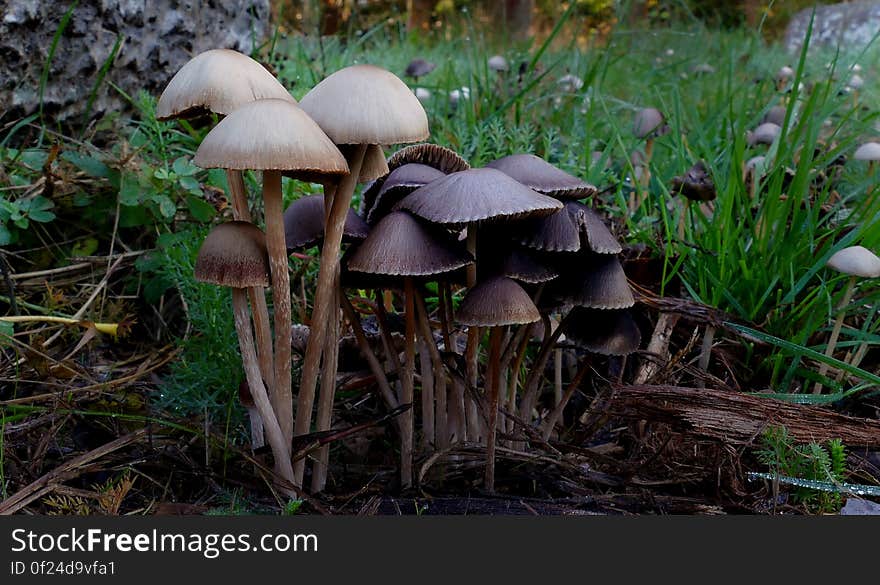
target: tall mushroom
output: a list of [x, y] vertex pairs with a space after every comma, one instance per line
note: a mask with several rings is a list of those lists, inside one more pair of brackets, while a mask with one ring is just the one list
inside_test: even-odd
[[487, 380], [487, 389], [485, 398], [487, 425], [486, 450], [485, 489], [490, 492], [494, 491], [495, 469], [495, 455], [501, 372], [501, 347], [506, 327], [510, 325], [518, 325], [532, 323], [540, 320], [540, 314], [529, 295], [514, 280], [504, 277], [495, 277], [486, 280], [471, 288], [463, 299], [456, 316], [457, 321], [469, 327], [490, 327], [490, 335]]
[[269, 263], [264, 235], [256, 226], [247, 222], [234, 221], [214, 227], [199, 249], [194, 271], [196, 280], [231, 288], [235, 325], [248, 387], [265, 428], [279, 474], [288, 481], [293, 482], [293, 470], [291, 462], [290, 445], [284, 436], [262, 380], [255, 349], [244, 288], [268, 285]]
[[[263, 197], [265, 208], [266, 236], [269, 255], [273, 290], [275, 333], [275, 385], [278, 402], [276, 407], [279, 423], [289, 445], [293, 435], [291, 376], [291, 347], [289, 341], [291, 326], [291, 306], [288, 265], [282, 207], [281, 172], [302, 173], [310, 177], [321, 175], [328, 177], [349, 176], [346, 161], [334, 144], [314, 121], [295, 104], [283, 100], [267, 99], [249, 103], [235, 110], [208, 133], [196, 153], [193, 163], [206, 168], [254, 169], [263, 171]], [[301, 485], [301, 478], [295, 485]]]
[[[309, 431], [321, 356], [330, 320], [337, 324], [340, 318], [338, 305], [333, 303], [335, 292], [339, 287], [339, 256], [343, 227], [365, 154], [369, 146], [419, 142], [429, 136], [427, 117], [421, 103], [401, 80], [387, 70], [371, 65], [354, 65], [335, 72], [323, 80], [302, 98], [301, 105], [337, 145], [351, 145], [346, 151], [351, 174], [343, 179], [330, 193], [325, 193], [332, 201], [322, 249], [312, 320], [313, 327], [304, 360], [294, 433], [303, 434]], [[305, 469], [305, 461], [299, 461], [295, 467], [296, 477], [301, 482]]]

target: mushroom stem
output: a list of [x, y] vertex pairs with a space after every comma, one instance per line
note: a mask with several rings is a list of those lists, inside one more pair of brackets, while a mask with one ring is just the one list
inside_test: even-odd
[[[481, 331], [479, 327], [468, 327], [465, 355], [466, 380], [472, 392], [466, 394], [465, 405], [468, 428], [468, 435], [471, 440], [477, 440], [481, 436], [480, 427], [480, 420], [473, 397], [478, 385], [478, 372], [479, 350]], [[477, 233], [477, 225], [473, 223], [467, 226], [467, 251], [476, 259]], [[475, 287], [477, 278], [476, 261], [467, 266], [466, 271], [467, 284], [469, 288]]]
[[542, 317], [545, 329], [544, 341], [540, 350], [537, 356], [524, 386], [524, 393], [520, 408], [520, 417], [526, 422], [530, 420], [532, 408], [540, 388], [540, 383], [543, 377], [543, 373], [550, 356], [552, 349], [562, 332], [564, 324], [568, 316], [564, 317], [555, 330], [551, 334], [549, 320], [544, 314]]
[[[243, 365], [248, 385], [256, 407], [262, 419], [268, 441], [272, 450], [277, 472], [284, 479], [292, 483], [294, 477], [289, 447], [290, 443], [286, 442], [281, 427], [269, 401], [265, 386], [262, 381], [255, 349], [248, 310], [246, 295], [243, 289], [232, 288], [232, 300], [235, 325], [238, 336]], [[284, 488], [284, 493], [290, 496], [296, 496], [295, 490]]]
[[[516, 396], [519, 383], [520, 373], [521, 368], [526, 355], [526, 350], [531, 332], [534, 324], [529, 324], [521, 328], [522, 336], [518, 341], [515, 354], [513, 358], [513, 365], [509, 368], [512, 374], [509, 380], [508, 393], [507, 400], [509, 412], [516, 413]], [[515, 425], [512, 419], [508, 418], [508, 421], [511, 431]]]
[[376, 378], [380, 392], [389, 410], [397, 408], [399, 404], [396, 396], [389, 383], [384, 369], [375, 354], [367, 339], [359, 317], [345, 294], [341, 296], [341, 304], [345, 315], [351, 324], [353, 332], [362, 352], [366, 359], [373, 374]]
[[[713, 325], [707, 325], [702, 339], [701, 352], [698, 363], [699, 369], [704, 372], [708, 372], [709, 363], [711, 359], [711, 355], [716, 329]], [[705, 388], [705, 381], [702, 377], [697, 380], [697, 388]]]
[[[278, 413], [282, 406], [278, 401], [275, 382], [272, 337], [269, 321], [269, 314], [263, 287], [248, 287], [247, 292], [249, 301], [252, 308], [254, 326], [256, 338], [256, 352], [259, 360], [260, 370], [274, 409]], [[251, 222], [252, 218], [248, 206], [247, 197], [242, 172], [239, 170], [227, 169], [226, 174], [232, 200], [233, 218], [237, 220]]]
[[[328, 333], [325, 339], [324, 355], [322, 366], [316, 420], [316, 432], [325, 431], [331, 429], [332, 417], [332, 412], [336, 389], [336, 377], [338, 366], [340, 323], [339, 315], [333, 315], [330, 320]], [[315, 493], [322, 491], [325, 487], [329, 463], [329, 444], [325, 444], [318, 450], [313, 467], [311, 490]], [[338, 313], [340, 292], [338, 288], [334, 291], [333, 305]]]
[[[856, 276], [851, 276], [848, 281], [846, 287], [843, 297], [837, 307], [838, 315], [835, 321], [824, 355], [827, 357], [832, 357], [844, 320], [846, 307], [850, 304], [854, 291], [856, 280]], [[814, 384], [813, 394], [820, 394], [824, 385], [819, 381]], [[828, 370], [828, 364], [822, 363], [818, 372], [819, 376], [824, 376]]]
[[495, 473], [496, 429], [499, 402], [500, 368], [501, 346], [505, 327], [498, 326], [490, 328], [489, 359], [487, 367], [486, 417], [487, 421], [486, 440], [486, 463], [484, 484], [487, 492], [494, 492]]
[[433, 378], [435, 382], [434, 391], [435, 408], [434, 421], [434, 431], [437, 448], [441, 450], [449, 446], [449, 441], [447, 407], [447, 389], [445, 372], [442, 360], [430, 327], [427, 310], [421, 294], [417, 294], [416, 300], [419, 322], [420, 334], [423, 338], [425, 347], [428, 352], [434, 371]]
[[[404, 277], [405, 295], [405, 358], [401, 386], [401, 404], [412, 404], [414, 395], [413, 385], [414, 380], [415, 344], [415, 326], [414, 289], [412, 277]], [[412, 486], [412, 478], [414, 417], [412, 407], [400, 416], [402, 421], [401, 454], [401, 487], [405, 489]]]
[[253, 450], [257, 450], [265, 445], [265, 440], [262, 419], [257, 408], [255, 407], [248, 407], [247, 409], [251, 432], [251, 445]]
[[563, 366], [563, 352], [561, 348], [556, 348], [554, 351], [554, 405], [558, 405], [562, 401], [563, 395], [562, 364]]
[[422, 432], [423, 448], [427, 450], [436, 446], [435, 413], [435, 382], [433, 370], [433, 361], [427, 345], [434, 342], [430, 337], [430, 332], [426, 335], [422, 326], [423, 320], [420, 309], [417, 318], [417, 323], [419, 330], [416, 338], [418, 346], [421, 381]]
[[[466, 441], [466, 430], [464, 410], [464, 393], [460, 383], [453, 376], [452, 381], [452, 391], [448, 403], [448, 426], [447, 435], [450, 441], [454, 438], [458, 441]], [[444, 349], [447, 354], [457, 353], [452, 341], [450, 322], [453, 314], [452, 291], [448, 281], [441, 281], [440, 286], [441, 297], [439, 305], [441, 327]]]
[[[334, 318], [338, 320], [338, 315], [332, 315], [334, 291], [339, 285], [338, 275], [339, 257], [344, 224], [359, 175], [367, 145], [358, 145], [353, 151], [348, 161], [349, 173], [342, 178], [334, 194], [328, 223], [325, 227], [325, 233], [320, 260], [320, 264], [313, 311], [311, 319], [311, 331], [304, 358], [298, 399], [294, 435], [301, 435], [309, 432], [322, 351], [324, 347], [329, 321]], [[295, 463], [294, 471], [297, 485], [301, 485], [305, 469], [305, 460], [300, 460]], [[288, 381], [290, 363], [289, 344], [288, 349], [287, 361]], [[287, 292], [288, 316], [289, 321], [289, 291]], [[276, 359], [279, 351], [276, 347]], [[287, 329], [291, 328], [288, 322]]]
[[[277, 419], [287, 446], [291, 444], [293, 433], [293, 405], [291, 385], [291, 345], [290, 341], [291, 323], [291, 302], [288, 259], [283, 221], [283, 207], [280, 171], [266, 170], [263, 173], [263, 194], [265, 206], [266, 238], [267, 250], [269, 255], [274, 309], [275, 339], [274, 369]], [[299, 487], [302, 482], [293, 482]]]
[[555, 426], [562, 416], [565, 408], [591, 366], [592, 356], [588, 355], [583, 361], [577, 373], [567, 387], [561, 399], [544, 423], [542, 431], [543, 438], [546, 442], [550, 437]]

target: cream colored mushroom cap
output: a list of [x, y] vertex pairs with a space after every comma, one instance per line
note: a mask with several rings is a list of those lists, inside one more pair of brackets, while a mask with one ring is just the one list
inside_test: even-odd
[[869, 278], [875, 278], [880, 277], [880, 258], [869, 250], [861, 246], [851, 246], [843, 249], [835, 253], [827, 262], [827, 266], [837, 271], [848, 275]]
[[876, 161], [880, 160], [880, 143], [874, 142], [867, 142], [858, 147], [852, 157], [857, 160], [870, 161]]
[[338, 175], [349, 173], [347, 163], [335, 145], [309, 116], [294, 103], [275, 99], [265, 99], [246, 104], [231, 113], [209, 132], [198, 149], [193, 160], [194, 164], [203, 168], [210, 168], [297, 171], [315, 174]]
[[261, 99], [280, 99], [295, 103], [294, 99], [275, 77], [255, 60], [237, 51], [225, 49], [213, 49], [199, 54], [184, 65], [173, 77], [163, 92], [157, 105], [157, 118], [161, 120], [184, 116], [195, 110], [204, 109], [225, 116], [244, 104]]
[[354, 65], [335, 72], [323, 80], [302, 98], [300, 105], [318, 124], [336, 144], [396, 144], [417, 142], [427, 139], [429, 135], [427, 116], [420, 102], [406, 84], [389, 71], [372, 65]]

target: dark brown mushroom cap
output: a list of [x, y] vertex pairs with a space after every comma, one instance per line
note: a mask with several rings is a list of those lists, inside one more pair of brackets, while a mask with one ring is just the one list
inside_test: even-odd
[[194, 270], [195, 279], [200, 282], [235, 288], [266, 287], [269, 282], [269, 259], [263, 232], [252, 223], [240, 221], [233, 221], [216, 226], [211, 230], [199, 249]]
[[448, 272], [469, 264], [472, 260], [469, 254], [463, 250], [461, 245], [446, 238], [440, 230], [433, 230], [408, 213], [402, 212], [392, 212], [377, 223], [367, 238], [358, 246], [349, 259], [347, 266], [350, 271], [396, 276], [423, 276]]
[[545, 215], [563, 207], [556, 199], [537, 193], [496, 169], [479, 168], [453, 173], [419, 188], [398, 203], [394, 209], [405, 209], [432, 222], [446, 224], [463, 224], [501, 218], [511, 219], [521, 217]]
[[662, 133], [665, 120], [665, 118], [661, 112], [654, 108], [645, 108], [638, 111], [634, 117], [633, 130], [633, 134], [638, 138], [645, 138], [652, 134], [656, 135]]
[[568, 307], [579, 306], [600, 309], [622, 309], [632, 307], [635, 302], [632, 292], [620, 262], [616, 256], [586, 253], [580, 253], [573, 259], [568, 259], [565, 265], [560, 267], [560, 277], [549, 283], [542, 298], [546, 298], [548, 306], [559, 307]]
[[637, 325], [628, 311], [614, 311], [575, 307], [564, 320], [564, 333], [568, 341], [591, 352], [604, 355], [621, 356], [636, 352], [641, 342], [641, 334]]
[[430, 166], [417, 163], [410, 163], [397, 168], [390, 172], [381, 184], [378, 190], [369, 190], [363, 194], [367, 223], [374, 223], [390, 212], [396, 203], [418, 188], [446, 175], [442, 172]]
[[552, 252], [575, 252], [581, 248], [581, 241], [579, 228], [575, 218], [564, 208], [546, 216], [526, 219], [512, 227], [519, 242], [527, 247], [538, 250]]
[[746, 139], [749, 146], [754, 146], [762, 144], [766, 145], [770, 145], [780, 136], [782, 128], [778, 125], [770, 122], [761, 123], [754, 131], [748, 131], [746, 135]]
[[468, 292], [462, 301], [455, 316], [456, 321], [467, 326], [500, 326], [531, 323], [540, 320], [540, 313], [527, 292], [512, 279], [504, 277], [494, 277], [479, 283]]
[[570, 174], [565, 172], [541, 158], [532, 154], [515, 154], [495, 160], [485, 166], [499, 170], [523, 184], [542, 194], [565, 199], [579, 199], [592, 196], [597, 192], [596, 187]]
[[785, 106], [773, 106], [766, 112], [762, 118], [762, 123], [771, 123], [781, 127], [783, 124], [787, 110]]
[[406, 66], [405, 73], [406, 76], [418, 78], [426, 75], [433, 71], [437, 65], [422, 58], [415, 58]]
[[536, 284], [550, 281], [558, 277], [559, 272], [546, 263], [540, 261], [527, 251], [513, 248], [499, 261], [497, 270], [498, 274], [523, 282], [531, 284]]
[[[285, 211], [283, 216], [286, 244], [288, 252], [313, 246], [319, 243], [323, 239], [325, 226], [325, 207], [323, 193], [299, 198], [292, 202]], [[357, 241], [365, 239], [369, 233], [369, 226], [353, 210], [349, 208], [343, 230], [343, 241]]]
[[570, 201], [565, 203], [566, 209], [572, 217], [579, 228], [582, 246], [597, 254], [619, 254], [622, 250], [621, 245], [608, 228], [600, 215], [582, 203]]
[[406, 164], [415, 163], [427, 165], [439, 170], [446, 174], [470, 169], [470, 165], [461, 156], [451, 149], [436, 144], [422, 143], [405, 147], [395, 152], [387, 161], [389, 169], [393, 170]]
[[671, 182], [671, 190], [673, 195], [678, 194], [682, 195], [691, 200], [698, 201], [709, 201], [717, 198], [716, 188], [707, 167], [703, 161], [698, 161], [682, 176], [674, 176]]

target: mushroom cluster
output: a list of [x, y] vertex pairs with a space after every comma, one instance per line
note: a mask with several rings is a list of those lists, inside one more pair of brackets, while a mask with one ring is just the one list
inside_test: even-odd
[[[628, 311], [635, 301], [618, 257], [621, 247], [599, 214], [584, 202], [597, 192], [595, 187], [531, 154], [515, 154], [474, 169], [455, 151], [426, 142], [429, 124], [421, 103], [403, 82], [388, 71], [369, 65], [351, 66], [329, 75], [298, 102], [257, 62], [232, 50], [203, 52], [176, 73], [160, 99], [158, 113], [164, 119], [214, 112], [222, 119], [207, 135], [193, 158], [196, 166], [226, 169], [235, 221], [215, 226], [200, 249], [195, 278], [230, 288], [253, 419], [262, 422], [284, 493], [303, 493], [307, 460], [291, 457], [293, 437], [331, 428], [340, 340], [350, 327], [375, 380], [377, 395], [393, 411], [400, 448], [400, 483], [403, 489], [414, 484], [413, 461], [420, 454], [447, 454], [455, 445], [485, 446], [485, 490], [493, 491], [498, 440], [523, 443], [536, 427], [549, 438], [578, 384], [589, 371], [589, 354], [624, 356], [639, 348], [640, 332]], [[292, 323], [288, 253], [320, 247], [320, 262], [296, 401], [291, 381], [291, 335], [299, 330]], [[578, 374], [547, 410], [536, 409], [549, 356], [564, 347], [577, 348], [584, 361]], [[257, 225], [241, 173], [261, 170], [264, 233]], [[282, 186], [284, 179], [322, 184], [323, 194], [302, 196], [283, 209]], [[325, 447], [312, 456], [311, 490], [324, 489], [330, 452]], [[380, 335], [366, 336], [361, 317], [364, 305], [374, 312]], [[543, 331], [535, 358], [527, 350], [540, 325]], [[358, 184], [362, 184], [360, 214], [351, 207]], [[403, 331], [394, 331], [393, 314], [402, 309]], [[383, 147], [414, 143], [385, 158]], [[271, 322], [265, 290], [270, 284], [273, 310]], [[375, 291], [374, 301], [361, 296], [366, 289]], [[402, 353], [394, 336], [403, 333]]]

